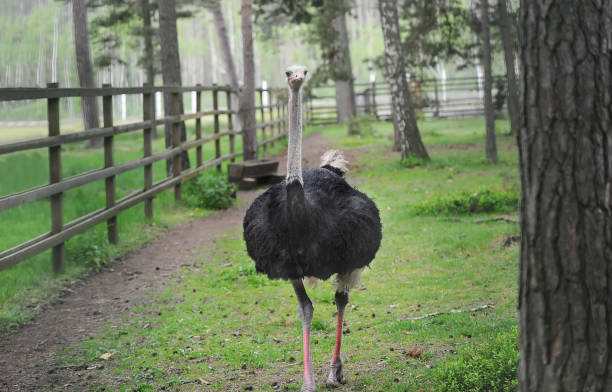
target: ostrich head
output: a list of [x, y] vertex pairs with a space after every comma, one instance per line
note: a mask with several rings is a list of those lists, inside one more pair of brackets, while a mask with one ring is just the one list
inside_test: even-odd
[[302, 86], [304, 81], [307, 74], [307, 70], [305, 66], [297, 65], [293, 65], [286, 68], [285, 72], [289, 86], [293, 90], [298, 90]]

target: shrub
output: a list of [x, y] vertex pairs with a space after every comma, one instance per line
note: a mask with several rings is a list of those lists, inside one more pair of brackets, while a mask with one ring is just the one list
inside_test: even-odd
[[488, 212], [513, 212], [518, 209], [519, 201], [519, 196], [517, 191], [513, 190], [500, 190], [489, 188], [482, 188], [474, 192], [465, 191], [449, 195], [438, 195], [417, 203], [413, 205], [413, 212], [417, 215], [433, 215], [468, 214]]
[[518, 329], [516, 327], [509, 331], [498, 334], [481, 344], [470, 344], [459, 349], [456, 358], [442, 363], [434, 370], [432, 378], [437, 390], [442, 391], [486, 392], [491, 391], [515, 391], [517, 387], [517, 374], [519, 354]]
[[232, 184], [220, 173], [211, 171], [199, 175], [193, 179], [185, 183], [183, 189], [183, 199], [186, 204], [192, 207], [198, 207], [212, 209], [226, 209], [232, 206], [235, 200], [236, 185]]
[[349, 131], [349, 135], [371, 136], [375, 133], [373, 125], [377, 120], [375, 116], [369, 115], [364, 115], [357, 117], [353, 117], [350, 121], [348, 125]]

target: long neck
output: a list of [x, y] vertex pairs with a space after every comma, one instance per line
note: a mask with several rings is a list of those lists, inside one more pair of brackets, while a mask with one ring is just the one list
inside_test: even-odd
[[302, 118], [301, 109], [302, 105], [301, 90], [294, 90], [290, 87], [289, 92], [289, 137], [288, 148], [287, 171], [287, 184], [296, 180], [303, 184], [301, 162], [302, 127]]

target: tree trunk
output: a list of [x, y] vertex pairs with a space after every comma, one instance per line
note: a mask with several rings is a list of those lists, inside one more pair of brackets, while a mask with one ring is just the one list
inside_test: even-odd
[[253, 17], [253, 0], [242, 0], [242, 13], [241, 11], [242, 23], [243, 53], [244, 85], [240, 97], [240, 106], [239, 110], [241, 119], [242, 126], [243, 148], [244, 160], [257, 159], [257, 146], [255, 110], [254, 108], [255, 82], [255, 70], [253, 46], [252, 21]]
[[[94, 79], [93, 69], [90, 52], [87, 19], [87, 0], [73, 0], [72, 7], [73, 17], [74, 37], [78, 78], [79, 82], [81, 88], [91, 88], [96, 87]], [[95, 97], [81, 97], [82, 116], [85, 129], [100, 128], [98, 103]], [[97, 148], [102, 146], [103, 142], [102, 138], [88, 139], [84, 144], [85, 148]]]
[[350, 56], [349, 39], [347, 29], [345, 13], [341, 13], [333, 18], [332, 25], [335, 33], [335, 39], [333, 43], [332, 70], [332, 74], [335, 84], [335, 92], [337, 116], [337, 121], [341, 123], [349, 121], [355, 116], [356, 112], [355, 104], [354, 81]]
[[[239, 85], [237, 73], [227, 27], [223, 13], [221, 9], [221, 4], [219, 0], [215, 0], [207, 4], [207, 8], [212, 12], [218, 42], [225, 67], [226, 81], [231, 87], [237, 91], [239, 90]], [[241, 129], [241, 124], [239, 116], [232, 116], [236, 129]], [[232, 94], [232, 107], [237, 108], [239, 104], [236, 94]]]
[[496, 143], [494, 109], [492, 95], [493, 82], [492, 77], [491, 54], [490, 34], [489, 9], [488, 0], [481, 0], [482, 43], [483, 51], [484, 74], [485, 78], [484, 83], [484, 103], [486, 126], [486, 156], [489, 161], [493, 163], [498, 163], [498, 159]]
[[428, 160], [429, 156], [421, 138], [417, 124], [415, 113], [406, 76], [406, 70], [403, 55], [401, 51], [401, 45], [397, 5], [396, 0], [379, 0], [378, 3], [385, 46], [385, 59], [386, 75], [388, 79], [392, 97], [393, 115], [393, 120], [400, 132], [400, 146], [402, 161], [415, 157]]
[[508, 13], [508, 9], [507, 0], [497, 0], [498, 12], [500, 24], [500, 29], [506, 67], [506, 75], [508, 87], [508, 109], [511, 127], [511, 134], [517, 135], [520, 122], [520, 110], [518, 85], [517, 78], [514, 66], [515, 60], [515, 52], [514, 41], [512, 37], [513, 27], [513, 22]]
[[[149, 0], [141, 0], [141, 7], [143, 22], [143, 37], [145, 49], [145, 54], [144, 63], [146, 75], [146, 83], [152, 86], [155, 85], [155, 77], [154, 54], [152, 39], [153, 31], [151, 25], [151, 13]], [[151, 113], [154, 120], [155, 116], [155, 110], [152, 109], [155, 104], [155, 100], [150, 100], [151, 104]], [[154, 139], [158, 139], [157, 127], [153, 127], [152, 135]]]
[[612, 390], [612, 212], [611, 205], [612, 163], [612, 97], [610, 91], [612, 76], [612, 0], [590, 1], [559, 0], [547, 2], [532, 0], [522, 0], [520, 8], [521, 50], [522, 115], [518, 138], [520, 155], [521, 191], [521, 235], [519, 308], [520, 312], [520, 346], [519, 391], [580, 391], [603, 392]]
[[[182, 84], [176, 21], [176, 13], [175, 0], [165, 0], [159, 2], [159, 29], [161, 49], [162, 76], [164, 85], [169, 86], [181, 86]], [[172, 124], [165, 123], [165, 137], [166, 147], [172, 146]], [[171, 93], [164, 93], [164, 111], [166, 116], [169, 116], [171, 111]], [[190, 167], [188, 155], [185, 150], [181, 155], [181, 159], [182, 171]], [[181, 141], [186, 141], [186, 131], [184, 122], [181, 122]], [[168, 176], [172, 175], [172, 159], [167, 159], [167, 172]], [[184, 113], [182, 94], [179, 94], [179, 98], [180, 114]]]

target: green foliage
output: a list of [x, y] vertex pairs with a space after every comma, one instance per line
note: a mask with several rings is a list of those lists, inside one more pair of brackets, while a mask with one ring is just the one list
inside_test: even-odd
[[236, 186], [232, 184], [220, 173], [211, 171], [200, 175], [184, 184], [183, 191], [183, 199], [188, 206], [197, 207], [212, 209], [226, 209], [232, 206], [235, 201]]
[[404, 157], [401, 161], [401, 165], [408, 168], [422, 166], [426, 165], [427, 161], [425, 159], [417, 157], [413, 155], [409, 155], [408, 157]]
[[504, 213], [517, 211], [519, 202], [519, 194], [514, 190], [500, 190], [492, 188], [481, 188], [475, 191], [464, 191], [448, 195], [436, 195], [416, 203], [412, 207], [413, 212], [417, 215], [436, 215], [467, 214], [491, 212], [500, 212]]
[[349, 135], [371, 136], [375, 133], [373, 125], [377, 120], [374, 116], [370, 115], [362, 115], [364, 116], [353, 117], [348, 125], [349, 129]]
[[447, 392], [456, 391], [474, 392], [497, 391], [515, 391], [517, 387], [517, 374], [519, 354], [518, 333], [518, 328], [514, 327], [510, 331], [500, 333], [479, 345], [471, 344], [458, 350], [457, 356], [454, 360], [443, 362], [441, 366], [435, 370], [432, 377], [438, 390]]

